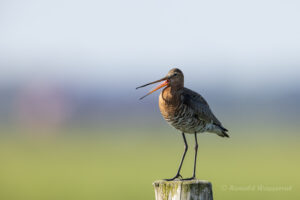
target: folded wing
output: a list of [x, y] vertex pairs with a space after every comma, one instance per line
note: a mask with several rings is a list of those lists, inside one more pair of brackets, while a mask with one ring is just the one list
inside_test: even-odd
[[221, 122], [216, 118], [205, 99], [199, 94], [187, 88], [183, 88], [182, 90], [181, 97], [183, 101], [183, 103], [195, 111], [195, 113], [198, 117], [198, 118], [216, 126], [216, 128], [221, 130], [215, 130], [219, 132], [221, 134], [217, 133], [221, 136], [225, 137], [229, 137], [227, 133], [226, 133], [228, 130], [222, 126]]

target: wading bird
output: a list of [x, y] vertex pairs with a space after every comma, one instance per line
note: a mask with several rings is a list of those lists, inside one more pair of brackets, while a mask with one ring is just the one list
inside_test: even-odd
[[165, 120], [171, 125], [182, 132], [182, 136], [184, 141], [185, 148], [182, 157], [177, 173], [174, 177], [166, 180], [170, 181], [178, 178], [182, 178], [180, 172], [186, 153], [188, 149], [188, 145], [186, 140], [185, 133], [194, 134], [195, 140], [195, 147], [194, 166], [193, 175], [191, 178], [181, 179], [184, 180], [190, 180], [196, 178], [196, 166], [198, 146], [197, 137], [197, 133], [207, 132], [214, 133], [222, 137], [230, 137], [227, 133], [228, 130], [222, 126], [221, 122], [215, 117], [205, 99], [199, 94], [189, 89], [184, 87], [184, 75], [180, 69], [175, 68], [171, 69], [165, 77], [156, 81], [146, 84], [136, 88], [136, 89], [147, 86], [151, 84], [157, 83], [163, 81], [164, 82], [148, 93], [144, 96], [139, 99], [141, 99], [156, 91], [161, 88], [165, 87], [160, 94], [159, 99], [159, 105], [160, 111]]

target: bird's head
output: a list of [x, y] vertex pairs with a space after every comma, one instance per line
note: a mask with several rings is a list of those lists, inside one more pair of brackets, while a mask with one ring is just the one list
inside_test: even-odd
[[144, 96], [139, 99], [142, 99], [147, 96], [160, 89], [161, 88], [170, 86], [171, 88], [178, 89], [182, 88], [184, 85], [184, 76], [181, 70], [177, 68], [174, 68], [170, 70], [166, 76], [156, 81], [154, 81], [138, 87], [135, 89], [138, 89], [152, 84], [164, 81], [164, 82], [159, 85]]

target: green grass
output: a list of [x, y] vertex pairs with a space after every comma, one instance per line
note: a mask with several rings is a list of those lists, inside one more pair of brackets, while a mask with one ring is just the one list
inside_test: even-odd
[[[154, 191], [151, 183], [158, 179], [169, 178], [175, 175], [183, 149], [183, 145], [179, 134], [173, 136], [152, 138], [148, 137], [102, 137], [84, 138], [64, 137], [31, 139], [19, 138], [2, 138], [0, 142], [0, 199], [7, 200], [57, 200], [61, 199], [65, 200], [134, 199], [154, 199]], [[239, 138], [224, 139], [211, 135], [199, 136], [199, 149], [197, 178], [211, 181], [213, 186], [214, 199], [273, 199], [300, 199], [299, 154], [300, 150], [298, 138], [250, 138], [246, 140]], [[193, 148], [190, 148], [183, 169], [182, 175], [188, 178], [192, 173]], [[189, 144], [193, 144], [192, 137], [188, 136]], [[268, 191], [268, 187], [276, 191]]]

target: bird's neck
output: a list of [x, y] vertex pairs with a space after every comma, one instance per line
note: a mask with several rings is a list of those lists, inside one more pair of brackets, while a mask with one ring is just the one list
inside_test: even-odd
[[169, 86], [165, 88], [162, 92], [162, 96], [163, 100], [169, 103], [174, 104], [180, 103], [180, 91], [179, 93], [178, 88], [174, 88], [174, 87]]

